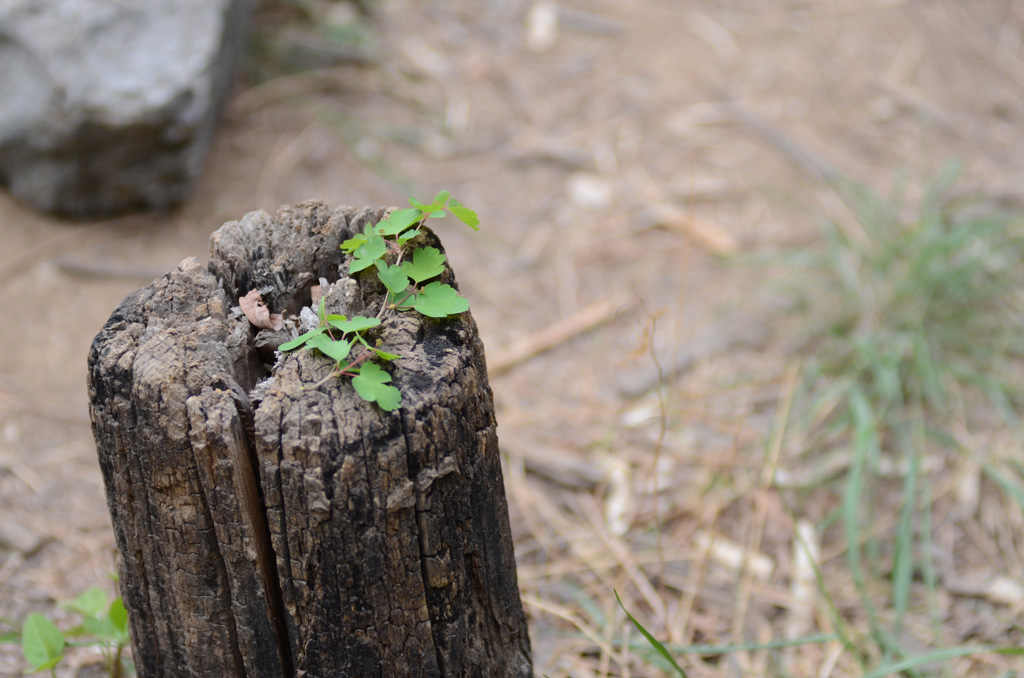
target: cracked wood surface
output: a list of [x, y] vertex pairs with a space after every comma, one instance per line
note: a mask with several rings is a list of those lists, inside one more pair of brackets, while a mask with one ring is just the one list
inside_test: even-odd
[[[191, 260], [123, 301], [94, 341], [89, 360], [91, 416], [120, 554], [121, 586], [129, 612], [139, 676], [532, 676], [529, 641], [517, 585], [491, 397], [481, 343], [471, 314], [439, 320], [398, 312], [370, 337], [404, 358], [387, 367], [403, 396], [402, 409], [390, 414], [356, 396], [349, 380], [332, 379], [313, 389], [331, 363], [308, 350], [281, 355], [256, 400], [247, 395], [270, 368], [255, 342], [256, 329], [232, 309], [241, 295], [258, 288], [272, 311], [294, 314], [310, 301], [310, 286], [326, 277], [328, 313], [375, 315], [384, 291], [372, 274], [350, 279], [340, 242], [382, 216], [381, 212], [303, 203], [272, 216], [256, 211], [214, 233], [209, 268]], [[424, 233], [425, 244], [442, 248], [433, 233]], [[441, 281], [456, 284], [449, 268]]]

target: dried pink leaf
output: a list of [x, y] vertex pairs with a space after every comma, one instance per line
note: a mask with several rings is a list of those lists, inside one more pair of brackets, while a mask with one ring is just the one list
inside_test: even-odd
[[262, 297], [257, 289], [253, 289], [246, 296], [239, 298], [239, 305], [245, 315], [254, 326], [265, 329], [279, 330], [283, 328], [283, 316], [280, 314], [271, 314]]
[[311, 287], [311, 302], [314, 307], [318, 304], [320, 299], [322, 295], [322, 286], [318, 284]]

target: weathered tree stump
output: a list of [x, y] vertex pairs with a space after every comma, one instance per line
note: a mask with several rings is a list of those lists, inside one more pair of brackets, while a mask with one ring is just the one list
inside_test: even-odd
[[[518, 591], [490, 389], [481, 341], [470, 313], [435, 321], [411, 312], [393, 315], [374, 335], [386, 350], [405, 356], [388, 368], [403, 396], [402, 408], [390, 414], [358, 397], [348, 380], [332, 378], [314, 387], [330, 370], [330, 362], [312, 351], [296, 351], [274, 357], [272, 332], [257, 332], [233, 307], [250, 289], [259, 289], [273, 312], [295, 313], [310, 302], [310, 287], [322, 277], [333, 283], [326, 292], [329, 313], [375, 315], [385, 290], [372, 274], [350, 279], [339, 243], [383, 216], [376, 210], [335, 209], [311, 201], [271, 216], [256, 211], [214, 233], [208, 270], [192, 258], [149, 286], [126, 297], [94, 340], [89, 358], [91, 416], [120, 555], [120, 584], [130, 616], [135, 661], [140, 676], [514, 676], [532, 676], [528, 635]], [[440, 248], [436, 236], [425, 231], [426, 244]], [[455, 284], [449, 268], [441, 280]]]

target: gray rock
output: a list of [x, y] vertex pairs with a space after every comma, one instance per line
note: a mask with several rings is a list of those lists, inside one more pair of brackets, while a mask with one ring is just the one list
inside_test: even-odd
[[134, 0], [126, 3], [107, 0], [0, 0], [0, 179], [13, 195], [36, 209], [76, 218], [97, 217], [138, 210], [165, 210], [182, 200], [198, 177], [222, 105], [230, 88], [234, 63], [243, 43], [254, 0]]

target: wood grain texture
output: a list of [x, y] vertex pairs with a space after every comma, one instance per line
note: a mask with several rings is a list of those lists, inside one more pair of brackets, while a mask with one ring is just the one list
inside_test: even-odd
[[[222, 227], [213, 237], [209, 268], [193, 260], [124, 300], [95, 339], [89, 358], [91, 415], [121, 559], [121, 584], [129, 614], [139, 676], [531, 676], [532, 670], [526, 624], [518, 592], [493, 409], [482, 344], [470, 313], [437, 321], [411, 312], [395, 314], [370, 337], [404, 358], [386, 367], [403, 396], [403, 408], [390, 414], [358, 397], [349, 380], [331, 379], [316, 387], [331, 365], [311, 351], [291, 352], [266, 365], [268, 353], [256, 350], [256, 330], [232, 308], [247, 291], [258, 288], [273, 313], [293, 313], [310, 302], [310, 286], [326, 277], [328, 312], [375, 315], [385, 291], [372, 274], [349, 278], [340, 242], [382, 216], [380, 211], [303, 203], [271, 217], [259, 211]], [[271, 369], [256, 401], [247, 394]], [[442, 248], [435, 235], [426, 231], [423, 244]], [[450, 268], [441, 279], [455, 285]]]

